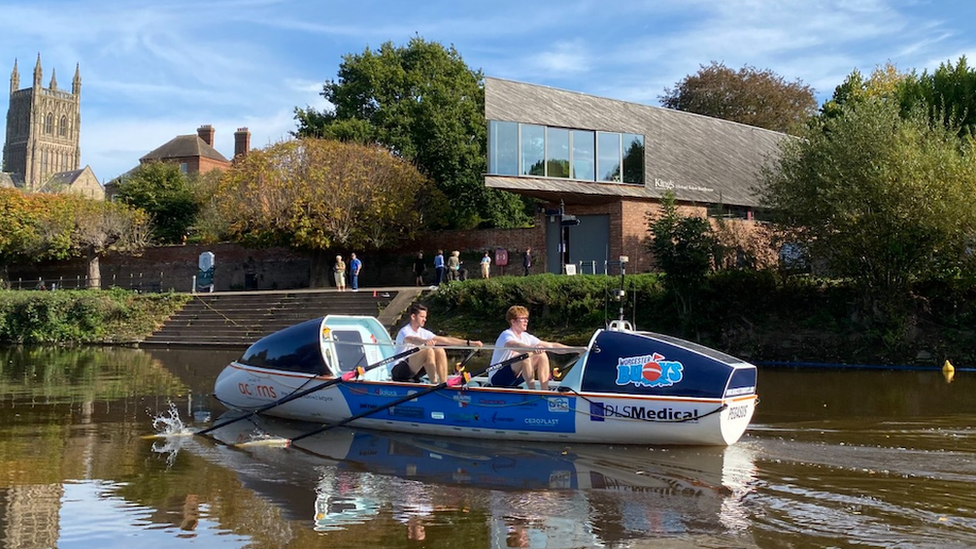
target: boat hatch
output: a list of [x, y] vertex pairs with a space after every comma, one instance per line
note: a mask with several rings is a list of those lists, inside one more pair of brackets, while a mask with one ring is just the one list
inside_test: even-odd
[[253, 344], [244, 352], [238, 363], [250, 366], [321, 375], [330, 373], [323, 359], [320, 347], [319, 336], [322, 317], [300, 323], [264, 337]]
[[589, 392], [602, 392], [639, 395], [643, 394], [701, 398], [722, 398], [733, 369], [744, 362], [728, 355], [677, 338], [644, 332], [599, 331], [592, 342], [583, 373], [582, 390]]

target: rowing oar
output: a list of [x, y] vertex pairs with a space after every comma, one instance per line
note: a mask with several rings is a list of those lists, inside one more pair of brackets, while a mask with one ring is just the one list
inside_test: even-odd
[[[389, 409], [393, 407], [445, 388], [459, 385], [467, 382], [473, 377], [497, 370], [507, 365], [525, 360], [529, 357], [529, 353], [524, 353], [492, 365], [486, 366], [471, 373], [465, 372], [461, 374], [452, 376], [447, 380], [424, 390], [406, 395], [391, 402], [350, 417], [336, 423], [328, 424], [288, 439], [284, 442], [286, 446], [305, 438], [315, 435], [333, 428], [342, 426], [361, 418]], [[251, 443], [243, 443], [236, 446], [247, 446]]]
[[247, 414], [222, 422], [217, 423], [205, 429], [191, 433], [197, 435], [205, 435], [217, 429], [264, 412], [273, 408], [315, 392], [361, 376], [373, 369], [404, 358], [419, 351], [421, 347], [414, 347], [364, 367], [360, 366], [346, 372], [340, 376], [307, 389], [292, 393], [276, 401], [258, 408]]

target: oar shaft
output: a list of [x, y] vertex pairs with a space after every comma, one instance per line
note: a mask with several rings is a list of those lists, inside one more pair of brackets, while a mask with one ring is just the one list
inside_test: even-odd
[[[260, 407], [243, 416], [237, 417], [227, 421], [215, 424], [208, 428], [194, 433], [197, 435], [203, 435], [230, 424], [266, 411], [310, 394], [356, 377], [357, 371], [351, 370], [337, 377], [307, 389], [289, 394], [276, 401]], [[363, 368], [364, 373], [373, 369], [407, 357], [412, 354], [417, 352], [421, 349], [417, 347], [399, 353], [376, 362]]]
[[[291, 438], [290, 442], [294, 442], [336, 427], [340, 427], [358, 419], [369, 416], [450, 386], [459, 385], [461, 376], [453, 376], [447, 380], [427, 389], [414, 393], [408, 394], [384, 405], [360, 413], [335, 423], [324, 425], [318, 428]], [[495, 364], [487, 366], [472, 373], [472, 377], [501, 368], [507, 365], [527, 359], [529, 355], [525, 353]]]

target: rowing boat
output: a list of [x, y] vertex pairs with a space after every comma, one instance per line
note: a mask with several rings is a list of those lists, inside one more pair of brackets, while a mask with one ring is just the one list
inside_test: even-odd
[[499, 440], [650, 445], [731, 445], [746, 431], [756, 406], [757, 367], [716, 350], [670, 336], [634, 330], [621, 321], [596, 331], [574, 364], [547, 391], [516, 387], [491, 387], [486, 373], [499, 365], [490, 365], [473, 372], [475, 376], [437, 385], [393, 381], [390, 372], [395, 363], [394, 344], [384, 327], [373, 316], [331, 315], [297, 324], [256, 341], [239, 359], [228, 364], [215, 381], [214, 396], [233, 409], [331, 425], [353, 421], [357, 427], [397, 432]]

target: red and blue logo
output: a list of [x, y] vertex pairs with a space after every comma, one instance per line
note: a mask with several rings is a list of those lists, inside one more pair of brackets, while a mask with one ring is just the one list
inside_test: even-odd
[[618, 359], [616, 385], [623, 386], [633, 384], [639, 387], [669, 387], [681, 381], [683, 377], [683, 366], [681, 362], [664, 360], [665, 356], [658, 353], [634, 357], [623, 357]]

